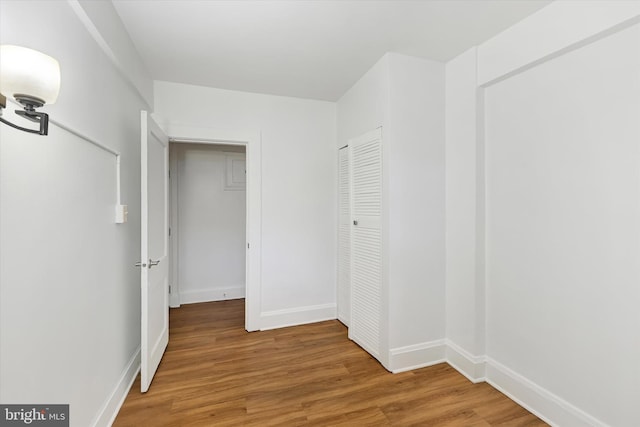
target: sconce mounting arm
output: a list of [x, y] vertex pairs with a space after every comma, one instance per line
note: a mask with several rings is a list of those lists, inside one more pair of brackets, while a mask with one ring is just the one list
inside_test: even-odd
[[2, 109], [6, 108], [6, 97], [0, 93], [0, 122], [4, 123], [16, 129], [30, 133], [42, 135], [48, 135], [48, 114], [35, 111], [35, 107], [41, 106], [43, 104], [37, 105], [37, 102], [24, 102], [20, 98], [19, 101], [24, 106], [24, 110], [15, 110], [16, 114], [34, 122], [39, 123], [39, 129], [31, 129], [20, 126], [10, 122], [2, 117]]

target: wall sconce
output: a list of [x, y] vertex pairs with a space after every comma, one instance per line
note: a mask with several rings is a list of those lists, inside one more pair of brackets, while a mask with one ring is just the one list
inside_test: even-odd
[[[48, 135], [48, 114], [35, 111], [45, 104], [52, 104], [57, 100], [60, 84], [60, 70], [58, 61], [51, 57], [35, 50], [12, 45], [1, 45], [0, 50], [0, 122], [20, 130], [41, 135]], [[12, 123], [1, 117], [2, 111], [6, 106], [6, 97], [10, 97], [23, 106], [23, 110], [16, 110], [15, 113], [27, 119], [40, 124], [38, 129], [31, 129], [22, 127]]]

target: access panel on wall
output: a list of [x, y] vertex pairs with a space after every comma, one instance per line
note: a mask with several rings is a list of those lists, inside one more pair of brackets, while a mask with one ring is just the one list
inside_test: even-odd
[[381, 129], [379, 128], [349, 141], [350, 171], [350, 183], [351, 213], [352, 219], [350, 241], [350, 256], [351, 262], [350, 277], [351, 295], [349, 333], [349, 338], [356, 342], [375, 357], [380, 358], [380, 330], [382, 278], [382, 150]]

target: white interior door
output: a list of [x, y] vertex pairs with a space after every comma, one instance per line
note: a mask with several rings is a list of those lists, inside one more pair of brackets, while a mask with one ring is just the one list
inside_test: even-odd
[[350, 312], [350, 237], [351, 230], [350, 195], [350, 178], [349, 149], [347, 145], [339, 150], [339, 237], [338, 254], [338, 288], [337, 297], [338, 319], [347, 326], [349, 326]]
[[168, 343], [169, 308], [168, 301], [168, 280], [169, 276], [168, 245], [168, 160], [169, 140], [146, 111], [142, 111], [141, 116], [141, 265], [141, 392], [147, 391], [160, 362]]
[[381, 129], [379, 128], [349, 141], [351, 168], [350, 178], [351, 184], [351, 212], [352, 218], [350, 255], [351, 263], [351, 308], [349, 330], [349, 337], [378, 359], [380, 355], [380, 331], [382, 284], [382, 202], [382, 148]]

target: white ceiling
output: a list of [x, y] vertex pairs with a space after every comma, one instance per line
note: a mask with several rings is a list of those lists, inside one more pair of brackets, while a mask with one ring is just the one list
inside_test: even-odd
[[491, 37], [548, 4], [551, 0], [436, 0], [414, 1], [392, 0], [382, 1], [352, 0], [283, 1], [145, 0], [113, 0], [114, 5], [149, 71], [154, 79], [251, 92], [335, 101], [359, 79], [385, 52], [392, 51], [439, 61], [446, 61]]

